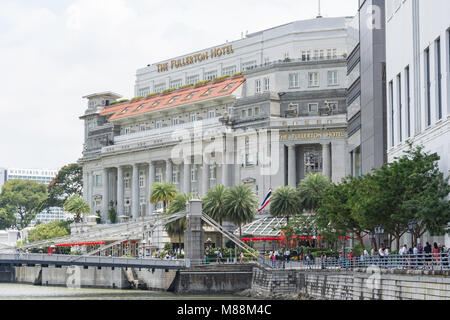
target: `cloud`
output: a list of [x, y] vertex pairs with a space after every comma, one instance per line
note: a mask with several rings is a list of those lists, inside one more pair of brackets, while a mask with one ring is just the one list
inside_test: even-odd
[[[290, 1], [284, 0], [245, 0], [212, 1], [196, 0], [185, 1], [163, 0], [68, 0], [48, 1], [0, 0], [0, 69], [2, 73], [0, 80], [1, 95], [0, 106], [0, 166], [12, 167], [57, 168], [77, 160], [81, 155], [83, 140], [83, 122], [77, 118], [83, 114], [87, 106], [81, 97], [90, 93], [111, 90], [128, 97], [133, 97], [136, 70], [146, 65], [240, 38], [241, 32], [253, 32], [297, 20], [314, 17], [317, 12], [315, 1], [307, 0]], [[324, 15], [337, 16], [356, 14], [357, 0], [323, 0]]]

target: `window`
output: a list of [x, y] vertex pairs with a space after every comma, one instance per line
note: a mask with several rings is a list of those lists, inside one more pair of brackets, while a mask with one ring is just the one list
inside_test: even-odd
[[405, 70], [405, 93], [406, 113], [406, 130], [407, 137], [408, 139], [411, 135], [411, 113], [410, 106], [411, 108], [410, 83], [410, 72], [409, 65]]
[[330, 86], [334, 85], [338, 85], [338, 72], [336, 71], [328, 71], [328, 85]]
[[254, 115], [257, 116], [258, 116], [260, 112], [260, 108], [259, 107], [255, 107]]
[[236, 66], [232, 66], [228, 67], [222, 69], [222, 74], [223, 76], [226, 75], [232, 76], [233, 75], [236, 73]]
[[435, 45], [436, 51], [436, 74], [437, 80], [436, 78], [437, 88], [437, 112], [438, 120], [442, 119], [442, 77], [441, 56], [441, 43], [440, 38], [438, 38]]
[[246, 110], [242, 110], [241, 113], [241, 118], [245, 118], [246, 116]]
[[140, 188], [144, 188], [145, 186], [145, 175], [144, 171], [140, 171], [139, 174], [139, 186]]
[[156, 102], [151, 106], [152, 108], [158, 106], [161, 102], [163, 100], [156, 100], [158, 101], [154, 101]]
[[319, 86], [318, 73], [319, 72], [312, 72], [308, 73], [308, 81], [309, 87], [315, 87]]
[[179, 118], [175, 117], [177, 118], [172, 118], [172, 125], [178, 125], [179, 123]]
[[179, 167], [176, 165], [173, 166], [172, 177], [172, 181], [174, 184], [178, 184], [179, 182]]
[[249, 61], [242, 64], [242, 71], [245, 71], [250, 70], [256, 68], [257, 64], [257, 61], [255, 60], [251, 61]]
[[146, 198], [145, 196], [141, 196], [139, 202], [139, 214], [142, 216], [144, 216], [146, 212], [146, 202], [147, 204]]
[[131, 107], [127, 107], [119, 114], [125, 114], [130, 108]]
[[252, 109], [248, 109], [248, 116], [251, 117], [253, 116], [253, 110]]
[[231, 89], [235, 84], [236, 83], [231, 83], [229, 84], [220, 91], [221, 92], [227, 91]]
[[173, 97], [172, 97], [167, 104], [170, 104], [176, 101], [180, 96], [178, 95]]
[[323, 48], [321, 51], [320, 49], [319, 58], [321, 60], [323, 60], [325, 58], [324, 53], [325, 55]]
[[299, 86], [299, 74], [290, 74], [289, 77], [289, 87], [292, 88], [298, 88]]
[[317, 50], [314, 50], [314, 60], [318, 60], [319, 58], [319, 50], [315, 49]]
[[264, 78], [264, 91], [266, 92], [270, 90], [270, 78]]
[[210, 88], [205, 92], [200, 96], [206, 96], [210, 94], [214, 91], [215, 87], [211, 87], [213, 88]]
[[394, 94], [393, 87], [393, 83], [391, 80], [389, 84], [390, 106], [390, 123], [391, 141], [391, 147], [394, 147], [395, 143], [394, 136], [394, 100], [393, 96]]
[[215, 110], [210, 110], [208, 113], [208, 118], [215, 118]]
[[161, 92], [165, 90], [166, 90], [166, 85], [165, 83], [161, 83], [156, 85], [155, 85], [154, 89], [154, 93]]
[[197, 182], [197, 167], [195, 164], [191, 166], [191, 182]]
[[174, 80], [170, 82], [170, 88], [174, 88], [178, 89], [181, 85], [182, 87], [182, 80], [180, 79], [176, 80]]
[[156, 168], [155, 178], [155, 182], [161, 183], [162, 181], [162, 168]]
[[197, 116], [194, 112], [193, 114], [190, 114], [190, 121], [193, 122], [197, 121]]
[[259, 79], [255, 81], [255, 93], [261, 93], [261, 79], [260, 81]]
[[149, 93], [150, 95], [150, 89], [148, 86], [147, 88], [143, 88], [139, 90], [138, 96], [144, 96], [144, 97], [148, 95]]
[[206, 72], [204, 75], [204, 80], [212, 80], [216, 78], [217, 76], [217, 70], [213, 70], [213, 71]]
[[307, 51], [302, 51], [302, 61], [310, 61], [311, 59], [311, 51], [309, 50]]
[[145, 103], [140, 105], [135, 109], [134, 113], [135, 112], [140, 111], [146, 104]]
[[430, 68], [430, 55], [429, 48], [427, 48], [424, 53], [425, 75], [425, 82], [426, 88], [425, 92], [426, 110], [426, 120], [427, 126], [431, 126], [431, 89]]
[[193, 91], [195, 92], [191, 92], [184, 100], [188, 100], [192, 98], [198, 91]]
[[124, 179], [124, 187], [125, 189], [129, 189], [130, 187], [130, 175], [131, 174], [127, 173]]
[[158, 128], [162, 128], [163, 124], [163, 121], [162, 120], [158, 120], [157, 122], [156, 120], [156, 126], [157, 130]]
[[337, 49], [332, 49], [333, 57], [332, 55], [333, 59], [337, 58]]
[[186, 84], [194, 84], [198, 82], [199, 82], [199, 75], [191, 75], [193, 76], [188, 76], [186, 79]]
[[318, 112], [318, 103], [312, 103], [308, 104], [308, 111], [311, 112]]
[[124, 205], [124, 214], [127, 216], [129, 216], [131, 211], [131, 202], [130, 198], [125, 198]]
[[125, 133], [125, 135], [132, 133], [131, 132], [131, 127], [125, 127], [125, 131], [124, 129]]
[[399, 128], [398, 126], [399, 138], [399, 142], [401, 143], [403, 139], [402, 134], [402, 88], [401, 79], [401, 75], [400, 73], [397, 77], [397, 96], [398, 94], [397, 100], [398, 98], [397, 102], [398, 106], [397, 105], [398, 111], [398, 122]]
[[140, 130], [141, 132], [146, 130], [146, 124], [140, 124]]
[[331, 59], [332, 55], [332, 49], [327, 49], [327, 59]]
[[216, 165], [211, 165], [210, 168], [210, 180], [216, 180]]
[[102, 175], [95, 175], [95, 186], [102, 186]]

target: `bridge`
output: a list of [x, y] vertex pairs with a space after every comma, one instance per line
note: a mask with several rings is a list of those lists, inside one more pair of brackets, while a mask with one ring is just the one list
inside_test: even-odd
[[[76, 256], [72, 255], [25, 254], [11, 253], [11, 248], [0, 248], [0, 264], [55, 265], [60, 266], [65, 265], [121, 267], [159, 269], [179, 269], [195, 265], [205, 264], [204, 247], [204, 231], [201, 223], [206, 223], [227, 238], [231, 240], [242, 250], [257, 258], [258, 253], [233, 234], [224, 229], [221, 225], [202, 212], [202, 200], [194, 199], [189, 201], [186, 211], [170, 215], [158, 214], [125, 223], [113, 224], [95, 225], [78, 233], [67, 236], [20, 245], [17, 249], [25, 249], [38, 248], [67, 243], [106, 241], [111, 242], [83, 255]], [[149, 237], [155, 229], [185, 217], [187, 221], [187, 229], [185, 233], [185, 259], [174, 260], [131, 258], [108, 257], [101, 254], [106, 250], [122, 243], [133, 239], [141, 242]]]

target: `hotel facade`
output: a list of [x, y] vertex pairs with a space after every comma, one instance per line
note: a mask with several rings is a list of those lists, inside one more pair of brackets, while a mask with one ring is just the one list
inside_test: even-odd
[[242, 39], [150, 65], [137, 71], [135, 97], [130, 101], [120, 101], [121, 95], [111, 92], [96, 93], [83, 97], [88, 100], [88, 108], [81, 118], [85, 124], [85, 139], [83, 156], [79, 161], [83, 167], [84, 181], [84, 196], [91, 206], [92, 214], [100, 210], [104, 221], [108, 220], [109, 206], [116, 208], [120, 221], [153, 214], [161, 205], [151, 205], [149, 201], [151, 186], [156, 182], [173, 182], [180, 192], [203, 195], [212, 187], [219, 184], [227, 186], [246, 184], [255, 191], [261, 202], [269, 189], [287, 185], [295, 186], [309, 173], [322, 172], [334, 182], [339, 182], [351, 172], [347, 142], [347, 56], [354, 46], [349, 40], [348, 27], [353, 18], [338, 18], [320, 18], [295, 22], [247, 35]]

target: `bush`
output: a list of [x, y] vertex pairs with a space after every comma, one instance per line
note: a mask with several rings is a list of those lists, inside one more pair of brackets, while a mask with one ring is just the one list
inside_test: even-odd
[[179, 89], [183, 89], [187, 88], [192, 87], [195, 85], [193, 84], [185, 84], [187, 85], [180, 86]]
[[244, 73], [242, 71], [240, 72], [238, 72], [232, 75], [232, 77], [235, 77], [240, 76]]
[[135, 97], [130, 100], [133, 102], [144, 98], [144, 96], [137, 96], [139, 97]]
[[147, 98], [150, 98], [161, 94], [161, 92], [156, 92], [154, 93], [149, 94], [145, 97]]
[[194, 84], [196, 85], [193, 86], [197, 87], [202, 86], [212, 81], [210, 80], [202, 80], [204, 81], [200, 81]]
[[223, 75], [225, 76], [220, 76], [213, 79], [214, 82], [219, 82], [224, 80], [230, 77], [229, 75]]
[[166, 94], [170, 93], [176, 90], [176, 88], [170, 88], [168, 89], [167, 89], [163, 91], [162, 92], [163, 95]]

